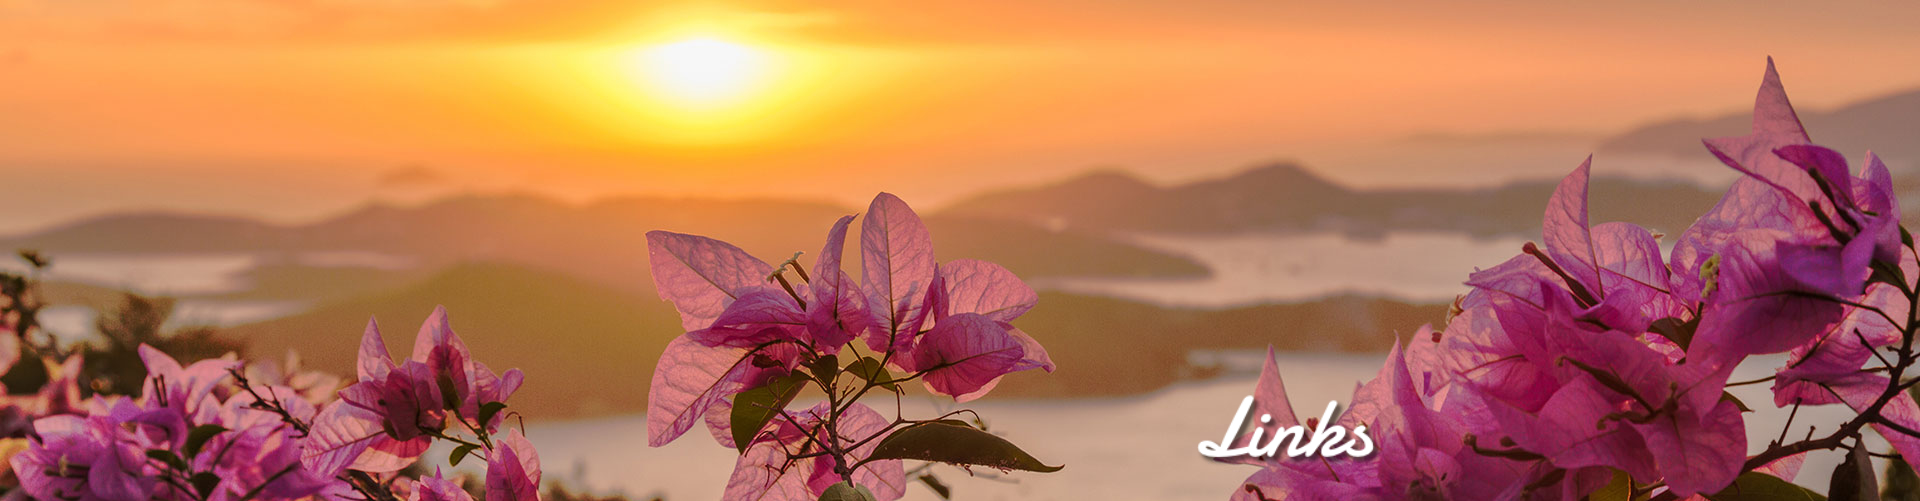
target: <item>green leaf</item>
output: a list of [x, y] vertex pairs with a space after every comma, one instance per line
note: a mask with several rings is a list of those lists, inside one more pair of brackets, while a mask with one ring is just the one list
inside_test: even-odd
[[800, 372], [792, 372], [782, 376], [773, 378], [764, 385], [736, 394], [733, 401], [730, 425], [737, 450], [743, 454], [756, 435], [786, 407], [805, 387], [809, 378]]
[[1723, 390], [1723, 394], [1719, 401], [1729, 401], [1735, 404], [1742, 413], [1748, 413], [1754, 411], [1742, 401], [1729, 392]]
[[194, 427], [189, 432], [183, 448], [187, 457], [196, 457], [207, 441], [215, 436], [228, 430], [222, 426], [209, 424]]
[[450, 454], [449, 459], [450, 466], [456, 466], [459, 464], [475, 450], [479, 447], [470, 443], [457, 446]]
[[823, 388], [828, 387], [832, 387], [834, 379], [837, 377], [840, 368], [837, 356], [829, 354], [814, 359], [809, 365], [809, 369], [812, 373], [816, 381], [820, 383]]
[[172, 451], [162, 449], [146, 450], [145, 455], [149, 458], [160, 461], [165, 464], [174, 469], [183, 471], [190, 468], [186, 462]]
[[1832, 498], [1845, 500], [1878, 499], [1879, 482], [1864, 445], [1856, 442], [1856, 446], [1848, 452], [1846, 459], [1834, 469], [1831, 475], [1828, 493]]
[[880, 361], [872, 357], [862, 357], [861, 359], [847, 366], [845, 371], [871, 383], [886, 383], [879, 386], [895, 392], [900, 391], [898, 384], [889, 382], [893, 380], [893, 376]]
[[818, 499], [820, 501], [875, 501], [875, 497], [867, 488], [845, 482], [839, 482], [826, 489]]
[[1875, 261], [1870, 263], [1871, 274], [1867, 283], [1885, 283], [1903, 291], [1907, 289], [1907, 283], [1902, 269], [1896, 264]]
[[1706, 496], [1710, 501], [1825, 501], [1827, 498], [1815, 492], [1763, 473], [1748, 472], [1740, 475], [1733, 484], [1717, 493]]
[[1617, 393], [1638, 398], [1638, 393], [1634, 388], [1623, 380], [1616, 374], [1592, 366], [1577, 360], [1563, 357], [1559, 360], [1569, 363], [1587, 373], [1603, 386]]
[[203, 472], [194, 475], [189, 479], [195, 490], [203, 497], [209, 496], [219, 484], [222, 479], [217, 475], [210, 472]]
[[480, 406], [479, 411], [479, 415], [477, 421], [484, 426], [490, 423], [495, 415], [496, 415], [508, 406], [503, 402], [487, 402]]
[[1649, 330], [1662, 335], [1683, 349], [1688, 347], [1699, 325], [1699, 317], [1685, 321], [1672, 317], [1658, 319], [1650, 325]]
[[916, 424], [895, 431], [878, 444], [868, 460], [907, 459], [984, 466], [1008, 470], [1047, 472], [1059, 471], [1063, 466], [1048, 466], [1005, 439], [969, 426], [963, 422], [954, 420], [943, 420]]
[[439, 390], [442, 394], [442, 398], [444, 409], [459, 409], [463, 403], [455, 387], [450, 374], [442, 374], [437, 379], [437, 383]]
[[923, 474], [916, 478], [924, 484], [942, 499], [947, 500], [951, 500], [951, 492], [950, 487], [931, 474]]
[[1631, 501], [1632, 491], [1632, 482], [1630, 476], [1620, 470], [1614, 469], [1612, 480], [1600, 489], [1587, 496], [1587, 501]]

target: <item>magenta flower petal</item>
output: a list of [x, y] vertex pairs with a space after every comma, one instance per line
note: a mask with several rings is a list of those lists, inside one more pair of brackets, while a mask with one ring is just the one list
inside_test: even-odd
[[445, 477], [437, 470], [431, 475], [421, 477], [414, 485], [414, 489], [406, 501], [474, 501], [471, 495], [464, 490], [459, 483]]
[[772, 271], [770, 266], [730, 244], [706, 237], [659, 231], [647, 233], [649, 265], [657, 293], [675, 306], [681, 315], [683, 328], [690, 330], [705, 328], [722, 313], [726, 305], [749, 289], [765, 285]]
[[876, 352], [895, 351], [911, 343], [927, 314], [926, 303], [936, 266], [930, 234], [918, 215], [896, 196], [882, 192], [872, 202], [861, 230], [862, 284], [867, 294], [867, 303], [877, 329], [871, 332], [868, 344]]
[[1722, 401], [1698, 421], [1671, 414], [1660, 416], [1652, 422], [1632, 425], [1645, 437], [1647, 447], [1656, 454], [1659, 471], [1672, 491], [1681, 496], [1716, 492], [1732, 483], [1741, 471], [1747, 449], [1745, 428], [1738, 406], [1731, 401]]
[[357, 357], [356, 372], [358, 379], [364, 381], [382, 379], [394, 370], [395, 365], [381, 335], [375, 319], [370, 318], [364, 333]]
[[1056, 369], [1056, 365], [1051, 359], [1046, 350], [1034, 339], [1027, 333], [1008, 324], [1001, 324], [1021, 347], [1023, 355], [1013, 370], [1014, 372], [1032, 369], [1039, 369], [1051, 373]]
[[1598, 294], [1605, 288], [1594, 254], [1594, 244], [1590, 235], [1587, 205], [1587, 193], [1591, 156], [1559, 183], [1549, 200], [1543, 222], [1543, 240], [1546, 252], [1565, 272], [1593, 293]]
[[1010, 322], [1034, 307], [1038, 300], [1037, 294], [1014, 274], [999, 265], [978, 260], [962, 259], [939, 265], [932, 290], [933, 296], [929, 299], [935, 320], [962, 313], [979, 313], [1000, 322]]
[[746, 348], [777, 340], [796, 341], [808, 324], [808, 315], [792, 297], [782, 290], [771, 288], [756, 288], [745, 292], [729, 305], [710, 327], [688, 332], [687, 337], [701, 345]]
[[[1800, 168], [1774, 154], [1775, 150], [1786, 146], [1809, 143], [1809, 139], [1785, 94], [1777, 72], [1770, 61], [1757, 97], [1754, 111], [1752, 132], [1745, 136], [1711, 139], [1704, 141], [1709, 150], [1725, 164], [1788, 194], [1803, 203], [1820, 199], [1820, 190]], [[1805, 205], [1796, 204], [1779, 209], [1803, 213], [1809, 211]]]
[[1781, 258], [1776, 247], [1779, 237], [1778, 231], [1748, 230], [1734, 235], [1722, 249], [1717, 286], [1701, 315], [1704, 320], [1688, 353], [1701, 355], [1698, 360], [1786, 351], [1810, 339], [1841, 318], [1842, 308], [1834, 302], [1796, 295], [1795, 292], [1812, 292], [1781, 270]]
[[[869, 489], [876, 501], [892, 501], [904, 495], [906, 486], [904, 462], [900, 460], [884, 460], [867, 463], [855, 471], [853, 480], [855, 484]], [[836, 428], [836, 434], [845, 446], [850, 446], [886, 429], [890, 423], [881, 414], [865, 404], [856, 403], [844, 411]], [[812, 497], [816, 498], [833, 484], [841, 482], [841, 477], [833, 472], [833, 459], [826, 457], [814, 458], [815, 465], [807, 482]], [[849, 461], [859, 461], [869, 457], [879, 444], [879, 440], [872, 440], [849, 452]], [[806, 415], [817, 416], [824, 413], [827, 409], [817, 407]]]
[[774, 439], [765, 439], [752, 443], [738, 458], [722, 495], [722, 501], [805, 500], [819, 498], [809, 487], [808, 483], [817, 462], [807, 460], [788, 462], [789, 456], [805, 453], [805, 439], [797, 429], [791, 429], [787, 435]]
[[842, 268], [845, 236], [854, 216], [843, 216], [830, 230], [819, 260], [815, 262], [810, 289], [813, 299], [807, 306], [808, 326], [817, 348], [833, 353], [838, 351], [839, 346], [868, 331], [873, 322], [864, 291]]
[[939, 394], [957, 396], [972, 393], [991, 381], [1013, 370], [1025, 354], [1024, 348], [997, 322], [981, 314], [959, 314], [941, 321], [915, 346], [912, 358], [915, 370], [928, 371], [923, 378], [930, 389]]
[[519, 429], [512, 429], [489, 453], [485, 487], [487, 501], [539, 501], [538, 492], [542, 474], [538, 456], [532, 444], [527, 440]]
[[[723, 399], [746, 389], [773, 371], [779, 371], [793, 363], [791, 349], [777, 346], [754, 350], [734, 348], [718, 348], [703, 346], [684, 335], [670, 342], [656, 366], [648, 396], [647, 420], [650, 445], [656, 447], [666, 444], [683, 434], [697, 422], [709, 408]], [[761, 361], [772, 362], [773, 367], [761, 367]]]
[[1647, 447], [1640, 434], [1621, 421], [1605, 419], [1617, 407], [1615, 400], [1589, 384], [1583, 382], [1567, 385], [1559, 391], [1536, 413], [1532, 415], [1501, 403], [1493, 403], [1490, 407], [1500, 426], [1520, 448], [1546, 456], [1557, 466], [1567, 468], [1591, 466], [1607, 466], [1621, 469], [1638, 478], [1657, 478], [1655, 459], [1647, 453]]
[[[871, 332], [873, 319], [863, 293], [847, 273], [838, 271], [837, 280], [830, 284], [817, 283], [811, 288], [817, 298], [807, 305], [807, 327], [815, 347], [825, 354], [837, 353], [841, 346], [862, 335]], [[828, 295], [829, 290], [835, 293]]]

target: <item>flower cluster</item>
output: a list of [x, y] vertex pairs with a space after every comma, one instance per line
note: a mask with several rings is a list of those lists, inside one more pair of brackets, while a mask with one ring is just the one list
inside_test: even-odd
[[[9, 407], [33, 416], [24, 449], [13, 452], [9, 461], [21, 494], [34, 498], [112, 501], [161, 500], [196, 501], [333, 499], [397, 500], [396, 482], [409, 500], [473, 500], [458, 483], [437, 474], [416, 481], [397, 481], [396, 472], [413, 463], [436, 439], [457, 443], [454, 461], [471, 454], [487, 460], [485, 491], [487, 500], [537, 500], [541, 471], [535, 451], [518, 429], [497, 437], [507, 397], [522, 383], [517, 369], [498, 376], [473, 359], [448, 322], [444, 310], [437, 310], [421, 330], [411, 358], [398, 365], [390, 359], [376, 326], [369, 325], [359, 353], [358, 381], [334, 394], [337, 378], [299, 370], [297, 361], [248, 367], [230, 356], [183, 366], [163, 352], [142, 344], [139, 352], [148, 374], [138, 396], [97, 395], [80, 400], [78, 355], [52, 369], [52, 381], [38, 394]], [[467, 431], [464, 437], [449, 429], [451, 423]]]
[[[650, 267], [658, 294], [676, 307], [687, 332], [667, 345], [651, 381], [647, 416], [650, 445], [662, 446], [702, 422], [721, 445], [741, 451], [725, 499], [816, 499], [837, 489], [882, 501], [898, 498], [904, 491], [903, 459], [928, 459], [886, 447], [938, 433], [958, 433], [957, 442], [1000, 440], [975, 429], [942, 429], [958, 421], [887, 419], [858, 400], [876, 387], [898, 395], [900, 384], [919, 379], [930, 392], [966, 402], [986, 394], [1008, 373], [1033, 369], [1053, 370], [1053, 364], [1040, 344], [1010, 323], [1035, 305], [1038, 295], [1011, 272], [995, 264], [975, 260], [935, 261], [930, 233], [916, 213], [897, 197], [884, 193], [874, 198], [859, 232], [862, 277], [858, 282], [842, 268], [843, 246], [855, 216], [843, 216], [829, 228], [823, 250], [809, 271], [792, 258], [774, 267], [723, 241], [657, 230], [648, 234]], [[1050, 469], [1020, 453], [990, 457], [942, 456], [941, 461], [1044, 471]], [[784, 408], [808, 385], [818, 387], [828, 399], [809, 410], [794, 412]], [[798, 284], [786, 278], [789, 269], [800, 279]]]
[[[1905, 457], [1920, 457], [1920, 410], [1908, 393], [1914, 356], [1916, 254], [1902, 227], [1888, 169], [1871, 153], [1857, 176], [1840, 153], [1812, 144], [1789, 104], [1770, 61], [1756, 104], [1751, 135], [1705, 141], [1708, 151], [1742, 174], [1716, 206], [1680, 234], [1666, 257], [1654, 232], [1628, 223], [1588, 224], [1588, 165], [1582, 164], [1560, 183], [1547, 204], [1541, 245], [1527, 244], [1519, 256], [1469, 276], [1471, 291], [1457, 300], [1443, 330], [1424, 328], [1392, 352], [1377, 378], [1359, 387], [1339, 425], [1370, 426], [1380, 445], [1375, 456], [1360, 459], [1270, 459], [1235, 492], [1235, 499], [1581, 499], [1611, 485], [1632, 499], [1712, 495], [1753, 474], [1791, 482], [1808, 450], [1848, 448], [1864, 454], [1861, 432], [1872, 427]], [[1846, 404], [1858, 415], [1824, 435], [1796, 442], [1775, 441], [1751, 457], [1743, 415], [1747, 405], [1724, 391], [1731, 385], [1772, 381], [1776, 407]], [[1297, 424], [1271, 360], [1256, 389], [1256, 406], [1274, 421], [1266, 429]], [[1752, 355], [1789, 352], [1788, 363], [1766, 380], [1729, 383], [1734, 368]]]

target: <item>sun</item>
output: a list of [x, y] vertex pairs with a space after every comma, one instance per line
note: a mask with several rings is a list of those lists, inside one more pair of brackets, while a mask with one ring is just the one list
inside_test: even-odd
[[700, 37], [680, 40], [644, 48], [636, 53], [632, 62], [636, 71], [659, 98], [673, 104], [696, 108], [708, 108], [741, 103], [766, 83], [773, 63], [771, 55], [765, 50], [719, 38]]

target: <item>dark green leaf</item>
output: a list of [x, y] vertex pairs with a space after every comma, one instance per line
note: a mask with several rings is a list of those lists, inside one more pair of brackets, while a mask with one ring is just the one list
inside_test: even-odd
[[875, 501], [873, 494], [863, 486], [856, 485], [845, 482], [839, 482], [826, 489], [818, 499], [820, 501]]
[[174, 451], [157, 449], [145, 451], [145, 455], [152, 459], [160, 461], [165, 464], [174, 469], [183, 471], [189, 468], [187, 462], [174, 453]]
[[469, 444], [458, 445], [450, 454], [449, 459], [450, 466], [456, 466], [459, 464], [475, 450], [479, 447], [475, 445]]
[[792, 372], [782, 376], [773, 378], [764, 385], [736, 394], [733, 401], [730, 425], [737, 450], [743, 454], [756, 435], [786, 407], [806, 386], [809, 378], [800, 372]]
[[480, 406], [479, 411], [478, 422], [484, 425], [492, 422], [492, 418], [508, 406], [503, 402], [487, 402]]
[[809, 369], [812, 373], [816, 381], [820, 382], [822, 387], [832, 387], [834, 379], [837, 377], [840, 366], [836, 355], [824, 355], [813, 360], [809, 365]]
[[222, 480], [219, 476], [210, 472], [203, 472], [194, 475], [189, 479], [195, 490], [203, 497], [210, 495]]
[[1897, 264], [1875, 261], [1870, 264], [1871, 274], [1867, 283], [1885, 283], [1903, 291], [1907, 288], [1906, 279], [1903, 271]]
[[1856, 442], [1856, 446], [1848, 453], [1845, 460], [1832, 471], [1828, 493], [1832, 499], [1845, 500], [1878, 500], [1879, 483], [1864, 445]]
[[899, 387], [897, 383], [891, 383], [893, 376], [880, 361], [871, 357], [862, 357], [861, 359], [847, 366], [846, 371], [868, 382], [885, 383], [878, 386], [894, 391], [899, 392]]
[[1753, 410], [1742, 401], [1729, 392], [1724, 391], [1720, 401], [1729, 401], [1735, 404], [1742, 413], [1754, 412]]
[[1616, 374], [1600, 369], [1570, 358], [1561, 358], [1565, 363], [1570, 363], [1595, 378], [1596, 382], [1609, 389], [1620, 394], [1638, 397], [1637, 391]]
[[444, 409], [459, 409], [463, 403], [455, 388], [455, 384], [452, 380], [450, 374], [442, 374], [437, 380], [439, 389], [442, 394], [442, 398]]
[[187, 457], [196, 457], [207, 441], [219, 434], [228, 430], [222, 426], [209, 424], [195, 427], [189, 431], [183, 449]]
[[951, 492], [950, 487], [931, 474], [922, 474], [917, 479], [924, 484], [943, 500], [951, 499]]
[[1040, 472], [1052, 472], [1060, 470], [1062, 466], [1048, 466], [1005, 439], [967, 425], [962, 421], [944, 420], [917, 424], [897, 430], [879, 442], [870, 460], [893, 459], [909, 459], [991, 467], [1007, 470], [1020, 470]]
[[1586, 497], [1587, 501], [1631, 501], [1632, 491], [1632, 482], [1630, 476], [1624, 472], [1616, 469], [1613, 473], [1613, 479], [1606, 485]]
[[1827, 498], [1817, 493], [1767, 474], [1755, 472], [1749, 472], [1739, 475], [1734, 484], [1717, 493], [1707, 496], [1710, 501], [1825, 501]]
[[1648, 330], [1662, 335], [1683, 349], [1688, 347], [1699, 325], [1698, 317], [1684, 322], [1677, 318], [1669, 317], [1654, 321], [1650, 326]]

